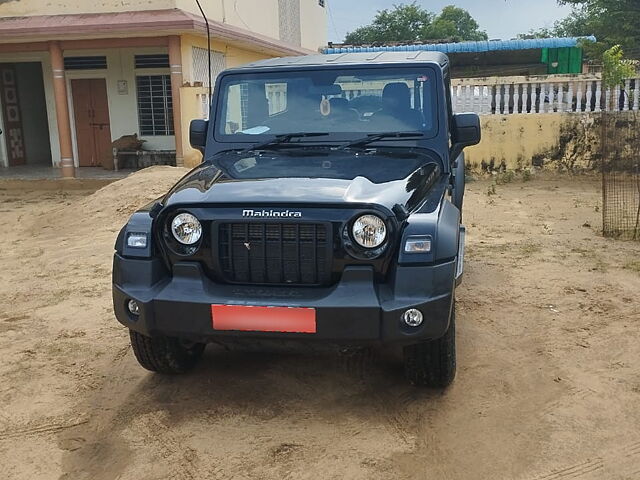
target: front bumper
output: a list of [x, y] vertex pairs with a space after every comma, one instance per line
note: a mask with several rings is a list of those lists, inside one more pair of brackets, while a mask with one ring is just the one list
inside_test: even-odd
[[[115, 254], [113, 270], [113, 291], [114, 309], [117, 319], [128, 328], [148, 336], [162, 335], [178, 337], [198, 342], [252, 340], [308, 340], [346, 346], [394, 344], [408, 344], [441, 337], [448, 329], [453, 301], [457, 267], [456, 261], [430, 266], [397, 266], [388, 284], [376, 284], [371, 267], [346, 267], [338, 284], [327, 288], [259, 286], [242, 286], [213, 283], [204, 273], [198, 263], [186, 262], [174, 265], [173, 272], [169, 274], [159, 259], [142, 260], [126, 258]], [[268, 332], [215, 331], [212, 325], [211, 304], [296, 307], [315, 308], [317, 332], [313, 334]], [[416, 328], [406, 326], [400, 317], [407, 308], [416, 308], [422, 311], [425, 318], [423, 324]], [[141, 314], [136, 318], [126, 309], [129, 299], [137, 300]]]

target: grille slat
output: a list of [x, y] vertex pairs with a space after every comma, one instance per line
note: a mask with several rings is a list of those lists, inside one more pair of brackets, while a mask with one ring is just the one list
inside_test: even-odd
[[329, 227], [323, 224], [251, 222], [244, 223], [220, 223], [219, 228], [219, 262], [223, 278], [230, 283], [261, 284], [313, 285], [326, 284], [330, 279], [330, 264], [331, 256]]

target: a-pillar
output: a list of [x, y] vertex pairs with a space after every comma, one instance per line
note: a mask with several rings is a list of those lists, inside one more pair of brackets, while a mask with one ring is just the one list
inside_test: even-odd
[[181, 104], [180, 92], [183, 82], [182, 56], [181, 47], [181, 38], [178, 36], [169, 36], [169, 57], [171, 76], [171, 87], [173, 111], [176, 152], [176, 166], [184, 166], [183, 141]]
[[68, 98], [64, 67], [64, 61], [63, 52], [58, 42], [49, 42], [49, 48], [53, 73], [53, 83], [56, 108], [57, 122], [57, 126], [59, 138], [61, 159], [60, 165], [63, 178], [74, 178], [76, 174], [74, 162], [70, 119]]

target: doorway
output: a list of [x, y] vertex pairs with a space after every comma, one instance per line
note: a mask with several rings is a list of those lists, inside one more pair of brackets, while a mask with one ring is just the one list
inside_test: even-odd
[[1, 141], [5, 147], [7, 166], [30, 165], [45, 165], [50, 166], [52, 159], [42, 66], [41, 62], [22, 62], [18, 63], [0, 63], [0, 90], [1, 116], [3, 120]]
[[83, 167], [92, 167], [101, 166], [105, 168], [112, 168], [113, 163], [111, 134], [106, 81], [105, 79], [73, 79], [71, 83], [74, 113], [78, 158], [78, 166]]

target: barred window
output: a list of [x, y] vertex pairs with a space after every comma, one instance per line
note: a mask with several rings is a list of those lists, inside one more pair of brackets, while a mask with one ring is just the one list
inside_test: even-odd
[[170, 136], [175, 135], [173, 121], [173, 107], [172, 103], [170, 75], [137, 76], [137, 90], [138, 112], [140, 132], [141, 136]]
[[[195, 83], [199, 83], [206, 87], [209, 86], [208, 71], [209, 66], [208, 57], [209, 53], [207, 49], [196, 47], [192, 47], [193, 69], [193, 80]], [[216, 77], [226, 68], [226, 57], [224, 53], [215, 51], [211, 51], [211, 56], [212, 80], [215, 84]]]

